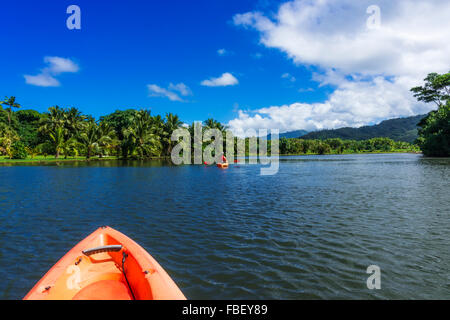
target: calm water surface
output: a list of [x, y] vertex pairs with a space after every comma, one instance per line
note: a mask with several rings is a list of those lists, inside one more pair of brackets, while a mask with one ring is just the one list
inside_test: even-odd
[[[0, 299], [21, 299], [52, 265], [78, 242], [102, 225], [110, 225], [134, 239], [151, 253], [170, 274], [189, 299], [350, 299], [380, 298], [387, 299], [450, 298], [450, 159], [424, 159], [421, 155], [405, 154], [378, 155], [307, 156], [282, 158], [279, 173], [273, 176], [259, 176], [260, 165], [237, 165], [225, 170], [201, 166], [170, 166], [155, 162], [121, 162], [111, 161], [40, 166], [0, 166]], [[368, 290], [366, 268], [373, 263], [381, 268], [381, 290]]]

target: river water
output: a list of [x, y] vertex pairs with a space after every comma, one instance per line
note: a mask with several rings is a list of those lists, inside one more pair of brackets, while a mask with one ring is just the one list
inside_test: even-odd
[[[260, 176], [261, 165], [236, 164], [225, 170], [202, 166], [171, 166], [158, 161], [113, 161], [66, 163], [33, 166], [15, 165], [0, 166], [0, 299], [21, 299], [54, 263], [77, 243], [100, 226], [108, 225], [124, 233], [136, 241], [158, 260], [189, 299], [450, 299], [450, 159], [427, 159], [415, 154], [378, 154], [373, 155], [351, 155], [282, 157], [278, 173], [271, 176]], [[368, 290], [366, 282], [369, 276], [366, 272], [369, 265], [378, 265], [381, 271], [381, 289]]]

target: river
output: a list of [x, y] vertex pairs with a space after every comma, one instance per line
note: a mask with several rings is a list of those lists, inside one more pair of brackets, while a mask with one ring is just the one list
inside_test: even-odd
[[[281, 157], [278, 174], [270, 176], [260, 176], [261, 165], [238, 164], [224, 170], [202, 166], [171, 166], [158, 161], [109, 161], [65, 163], [44, 165], [0, 165], [0, 268], [3, 277], [0, 283], [0, 299], [21, 299], [55, 262], [78, 242], [102, 225], [108, 225], [124, 233], [136, 241], [158, 260], [189, 299], [450, 299], [450, 159], [428, 159], [416, 154], [374, 154], [369, 155], [303, 156]], [[366, 272], [368, 265], [378, 265], [381, 271], [381, 289], [369, 290], [365, 282], [369, 276]]]

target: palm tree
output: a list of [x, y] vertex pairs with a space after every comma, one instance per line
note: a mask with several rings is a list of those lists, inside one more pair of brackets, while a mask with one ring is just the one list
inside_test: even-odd
[[225, 126], [219, 122], [211, 118], [208, 119], [204, 121], [204, 126], [205, 124], [206, 129], [217, 129], [221, 131], [222, 132], [226, 130], [226, 126]]
[[49, 107], [47, 115], [44, 117], [39, 121], [40, 126], [38, 130], [42, 133], [46, 134], [52, 131], [55, 131], [56, 128], [62, 128], [65, 126], [65, 122], [64, 109], [63, 109], [58, 106]]
[[158, 116], [153, 116], [151, 119], [151, 129], [153, 133], [161, 137], [164, 137], [166, 134], [164, 121], [160, 115], [156, 115]]
[[10, 97], [5, 97], [5, 100], [0, 102], [0, 104], [9, 106], [8, 107], [7, 109], [8, 113], [8, 121], [10, 127], [11, 125], [11, 120], [12, 112], [12, 108], [18, 108], [22, 107], [16, 102], [16, 98], [13, 96]]
[[90, 119], [82, 114], [77, 108], [72, 107], [72, 108], [63, 111], [64, 124], [69, 131], [74, 135], [75, 135], [83, 128], [83, 124], [86, 119], [90, 120]]
[[166, 120], [164, 127], [164, 141], [167, 147], [166, 150], [169, 155], [172, 151], [173, 145], [173, 141], [171, 140], [171, 136], [174, 130], [175, 130], [181, 127], [182, 123], [178, 116], [171, 113], [167, 113], [165, 118]]
[[67, 147], [65, 138], [64, 129], [61, 127], [57, 127], [54, 129], [49, 131], [48, 134], [49, 140], [39, 145], [38, 146], [39, 150], [45, 147], [51, 147], [55, 152], [55, 158], [58, 159], [60, 155], [60, 153], [64, 151]]
[[93, 151], [100, 152], [101, 149], [110, 145], [113, 141], [113, 134], [114, 130], [111, 126], [105, 123], [99, 125], [91, 118], [84, 126], [83, 130], [79, 133], [78, 138], [78, 142], [85, 147], [86, 153], [86, 158], [90, 159]]
[[61, 148], [62, 153], [63, 152], [65, 160], [71, 154], [73, 154], [75, 156], [79, 155], [78, 154], [79, 143], [75, 137], [72, 137], [62, 143]]
[[160, 137], [153, 132], [152, 127], [152, 119], [149, 111], [143, 110], [137, 112], [132, 123], [132, 125], [123, 131], [124, 138], [128, 146], [129, 146], [130, 154], [137, 153], [139, 158], [143, 159], [145, 156], [154, 155], [160, 155], [161, 146]]
[[111, 124], [105, 122], [101, 122], [98, 127], [98, 135], [99, 139], [98, 144], [101, 152], [100, 155], [101, 156], [106, 152], [107, 154], [107, 150], [110, 150], [116, 148], [120, 143], [120, 141], [116, 138], [116, 134], [115, 130]]

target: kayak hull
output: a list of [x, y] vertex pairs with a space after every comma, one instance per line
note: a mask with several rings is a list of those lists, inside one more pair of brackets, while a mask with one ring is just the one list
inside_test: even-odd
[[224, 169], [229, 167], [229, 164], [227, 163], [219, 163], [218, 162], [217, 167]]
[[[181, 291], [167, 273], [152, 256], [147, 253], [141, 246], [120, 232], [109, 227], [101, 227], [79, 243], [57, 262], [31, 290], [24, 298], [24, 300], [153, 300], [181, 300], [186, 299]], [[98, 250], [89, 250], [93, 248], [102, 248]]]

